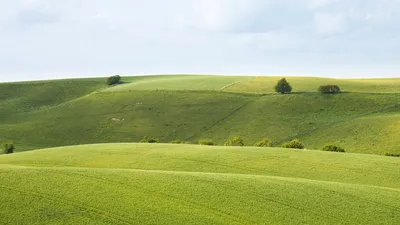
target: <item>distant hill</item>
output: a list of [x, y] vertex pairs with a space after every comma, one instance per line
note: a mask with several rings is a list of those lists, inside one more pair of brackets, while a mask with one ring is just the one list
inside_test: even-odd
[[[41, 148], [80, 144], [126, 142], [138, 142], [145, 136], [160, 138], [164, 143], [179, 139], [194, 143], [203, 138], [210, 138], [220, 145], [233, 136], [242, 136], [246, 145], [251, 145], [265, 137], [269, 137], [276, 146], [294, 138], [298, 138], [303, 141], [307, 149], [320, 149], [326, 144], [336, 144], [351, 152], [379, 154], [391, 153], [400, 155], [400, 79], [337, 79], [302, 77], [286, 77], [293, 87], [294, 93], [285, 95], [275, 94], [273, 88], [280, 77], [215, 76], [174, 75], [164, 76], [123, 77], [124, 84], [111, 87], [105, 86], [105, 78], [63, 80], [13, 83], [0, 83], [0, 141], [14, 140], [18, 151], [23, 151]], [[344, 93], [334, 95], [322, 95], [316, 91], [319, 85], [338, 84]]]

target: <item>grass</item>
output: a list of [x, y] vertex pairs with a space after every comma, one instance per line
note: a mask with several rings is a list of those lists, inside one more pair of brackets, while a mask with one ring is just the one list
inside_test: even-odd
[[[328, 78], [306, 77], [287, 77], [288, 82], [292, 85], [294, 92], [317, 92], [318, 87], [321, 85], [338, 85], [342, 91], [347, 92], [370, 93], [400, 93], [400, 78], [384, 79], [334, 79]], [[274, 93], [274, 87], [279, 77], [254, 77], [256, 78], [241, 81], [223, 90], [223, 91], [249, 93], [262, 94]]]
[[16, 114], [30, 112], [67, 102], [88, 94], [105, 87], [105, 82], [101, 79], [73, 79], [71, 80], [43, 81], [11, 83], [0, 83], [0, 123], [7, 121], [11, 116], [11, 118]]
[[[145, 136], [158, 138], [163, 142], [170, 142], [178, 139], [194, 143], [201, 139], [213, 139], [217, 145], [223, 145], [227, 139], [241, 135], [246, 145], [252, 145], [265, 137], [270, 138], [276, 146], [298, 137], [308, 149], [320, 149], [327, 144], [334, 144], [344, 148], [349, 152], [380, 154], [400, 154], [399, 144], [396, 138], [400, 132], [398, 121], [400, 98], [397, 79], [355, 80], [339, 80], [323, 78], [288, 78], [297, 93], [286, 95], [274, 94], [260, 95], [272, 91], [278, 77], [263, 77], [259, 78], [226, 76], [193, 76], [175, 75], [164, 76], [123, 77], [124, 84], [106, 88], [103, 78], [14, 83], [0, 84], [0, 143], [13, 139], [19, 152], [41, 148], [95, 143], [138, 142]], [[355, 91], [336, 95], [323, 95], [314, 92], [319, 84], [337, 83], [346, 91]], [[112, 121], [113, 117], [122, 121]]]
[[356, 154], [342, 154], [313, 151], [306, 151], [265, 148], [218, 147], [187, 145], [149, 144], [101, 144], [47, 149], [11, 155], [0, 155], [0, 175], [2, 192], [0, 192], [1, 221], [8, 224], [174, 224], [394, 224], [400, 219], [400, 175], [398, 171], [400, 164], [399, 158]]
[[106, 90], [111, 92], [122, 91], [147, 90], [211, 90], [218, 91], [236, 83], [242, 81], [250, 79], [249, 77], [237, 76], [222, 76], [180, 75], [161, 75], [157, 76], [153, 76], [135, 77], [125, 78], [124, 80], [127, 84], [116, 86]]

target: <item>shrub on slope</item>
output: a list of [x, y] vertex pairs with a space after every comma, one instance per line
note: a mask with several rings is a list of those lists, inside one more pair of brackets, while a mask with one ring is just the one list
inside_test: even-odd
[[13, 143], [11, 142], [7, 142], [9, 143], [4, 143], [2, 146], [4, 155], [5, 154], [11, 154], [13, 153], [15, 148]]
[[160, 143], [160, 140], [156, 138], [144, 136], [142, 140], [139, 142], [144, 143]]
[[338, 85], [323, 85], [318, 88], [319, 93], [320, 92], [326, 94], [333, 94], [341, 92], [341, 91]]
[[267, 138], [265, 138], [260, 141], [256, 143], [255, 144], [256, 147], [272, 147], [272, 142]]
[[238, 136], [236, 137], [231, 138], [225, 142], [225, 146], [244, 146], [244, 143], [242, 138]]
[[345, 152], [345, 151], [344, 149], [334, 145], [326, 145], [323, 149], [323, 151], [338, 152]]
[[198, 143], [198, 144], [203, 145], [207, 145], [211, 146], [214, 145], [214, 141], [211, 139], [201, 139], [203, 140], [199, 140]]
[[282, 148], [287, 148], [300, 149], [304, 149], [304, 145], [301, 143], [299, 139], [295, 139], [289, 142], [284, 143], [282, 146]]

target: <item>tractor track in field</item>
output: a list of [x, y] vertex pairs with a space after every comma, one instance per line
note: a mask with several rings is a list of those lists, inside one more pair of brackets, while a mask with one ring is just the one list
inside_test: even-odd
[[[268, 196], [249, 189], [247, 189], [247, 191], [250, 195], [262, 200], [271, 202], [282, 206], [286, 208], [292, 209], [303, 213], [308, 213], [316, 217], [327, 219], [338, 219], [337, 217], [324, 214], [317, 213], [313, 211], [311, 210], [313, 209], [306, 209], [303, 207], [294, 205], [292, 201], [292, 203], [287, 201], [280, 200], [272, 197], [273, 196]], [[214, 184], [218, 186], [221, 186], [232, 191], [239, 192], [239, 193], [243, 191], [242, 189], [236, 188], [234, 186], [218, 181], [212, 181], [204, 179], [198, 179], [201, 181], [206, 183], [210, 183]], [[279, 210], [273, 210], [278, 214]]]
[[139, 191], [147, 195], [153, 196], [156, 195], [162, 199], [166, 199], [177, 204], [181, 204], [190, 207], [196, 208], [203, 212], [213, 212], [212, 214], [218, 215], [231, 221], [238, 224], [248, 224], [249, 220], [244, 220], [236, 216], [222, 210], [218, 209], [214, 207], [208, 206], [191, 201], [158, 191], [154, 190], [145, 190], [141, 187], [136, 185], [108, 179], [102, 178], [96, 176], [92, 176], [85, 174], [73, 172], [68, 171], [68, 172], [63, 171], [62, 173], [65, 175], [70, 175], [79, 176], [91, 179], [118, 185], [130, 190], [134, 186], [138, 192]]
[[[351, 194], [340, 191], [340, 189], [334, 190], [324, 187], [318, 188], [308, 184], [307, 182], [314, 181], [329, 184], [350, 185], [361, 186], [398, 192], [400, 193], [400, 189], [381, 186], [368, 185], [326, 181], [299, 178], [249, 174], [225, 173], [199, 172], [158, 170], [130, 169], [106, 168], [68, 167], [22, 167], [42, 170], [46, 170], [46, 172], [54, 174], [61, 174], [74, 177], [79, 176], [88, 179], [113, 184], [128, 190], [135, 188], [135, 190], [149, 196], [154, 196], [176, 204], [185, 206], [193, 209], [197, 209], [200, 215], [215, 215], [228, 220], [233, 224], [243, 224], [256, 223], [250, 219], [238, 216], [217, 208], [180, 197], [176, 194], [166, 193], [162, 190], [148, 189], [144, 189], [140, 186], [130, 182], [126, 182], [119, 180], [108, 179], [101, 176], [91, 175], [84, 171], [90, 170], [109, 171], [124, 171], [156, 173], [175, 174], [184, 174], [198, 177], [197, 181], [212, 184], [236, 192], [243, 192], [243, 190], [223, 181], [205, 179], [200, 176], [205, 175], [237, 176], [250, 177], [262, 177], [280, 180], [293, 183], [300, 183], [309, 188], [319, 191], [325, 191], [334, 195], [340, 195], [350, 199], [355, 198], [369, 205], [373, 205], [382, 207], [394, 213], [400, 213], [400, 207], [387, 204]], [[119, 215], [113, 214], [104, 210], [59, 196], [52, 196], [39, 192], [28, 190], [22, 190], [19, 188], [2, 185], [0, 183], [0, 187], [10, 190], [18, 191], [22, 194], [35, 196], [52, 201], [61, 203], [79, 208], [84, 212], [89, 215], [95, 214], [103, 217], [110, 221], [116, 221], [122, 224], [133, 224], [127, 220], [127, 218]], [[351, 224], [351, 222], [337, 216], [322, 212], [316, 212], [306, 206], [297, 204], [293, 202], [274, 196], [273, 194], [263, 193], [248, 188], [246, 190], [250, 196], [261, 201], [267, 201], [311, 216], [331, 220], [335, 220], [345, 224]], [[273, 207], [272, 211], [277, 212]]]
[[16, 191], [22, 194], [35, 196], [54, 202], [61, 203], [79, 208], [80, 209], [87, 215], [91, 215], [95, 214], [101, 217], [104, 217], [111, 221], [115, 222], [116, 221], [122, 224], [126, 224], [129, 225], [134, 224], [129, 221], [125, 220], [126, 219], [122, 217], [103, 210], [96, 207], [90, 206], [77, 201], [75, 201], [59, 196], [54, 196], [56, 195], [51, 196], [43, 193], [27, 190], [20, 190], [22, 189], [16, 187], [12, 188], [9, 186], [1, 185], [0, 183], [0, 187], [7, 189], [11, 191]]
[[188, 141], [200, 135], [201, 134], [206, 132], [217, 126], [219, 124], [225, 121], [232, 116], [236, 114], [241, 110], [247, 106], [248, 105], [259, 100], [259, 99], [263, 97], [264, 96], [260, 96], [260, 97], [252, 99], [246, 102], [242, 105], [232, 111], [227, 115], [218, 120], [212, 124], [208, 127], [201, 131], [185, 139], [185, 141]]
[[364, 117], [369, 116], [374, 114], [383, 113], [392, 109], [395, 109], [400, 107], [400, 103], [399, 103], [384, 107], [380, 109], [368, 112], [363, 113], [339, 120], [328, 123], [324, 125], [320, 125], [319, 127], [300, 132], [295, 135], [288, 137], [281, 141], [284, 142], [289, 141], [302, 136], [310, 135], [318, 131], [323, 130], [332, 126], [344, 123]]

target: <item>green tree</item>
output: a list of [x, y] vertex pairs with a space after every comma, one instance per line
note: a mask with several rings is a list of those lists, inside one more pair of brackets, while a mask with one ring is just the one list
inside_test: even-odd
[[142, 140], [139, 142], [144, 143], [160, 143], [160, 140], [156, 138], [144, 136]]
[[339, 152], [345, 152], [345, 149], [342, 148], [334, 145], [326, 145], [323, 149], [323, 151]]
[[282, 146], [282, 148], [287, 148], [300, 149], [304, 149], [304, 145], [301, 143], [299, 139], [295, 139], [289, 142], [284, 143]]
[[7, 142], [9, 143], [5, 143], [2, 145], [4, 154], [10, 154], [14, 153], [15, 146], [14, 146], [13, 142]]
[[214, 145], [214, 141], [211, 139], [201, 139], [203, 140], [199, 140], [198, 143], [200, 145], [207, 145], [211, 146]]
[[325, 94], [333, 94], [341, 92], [340, 87], [337, 85], [323, 85], [318, 88], [318, 91]]
[[225, 142], [225, 146], [244, 146], [244, 143], [242, 138], [240, 137], [235, 137], [231, 138]]
[[114, 75], [116, 76], [112, 76], [107, 78], [107, 82], [106, 82], [109, 86], [121, 83], [121, 77], [118, 75]]
[[275, 87], [275, 91], [278, 93], [284, 94], [285, 93], [290, 93], [292, 91], [292, 87], [291, 86], [284, 77], [283, 79], [282, 77], [282, 79], [278, 81], [277, 85]]
[[260, 141], [256, 143], [255, 144], [256, 147], [272, 147], [272, 142], [269, 140], [271, 139], [265, 138]]

